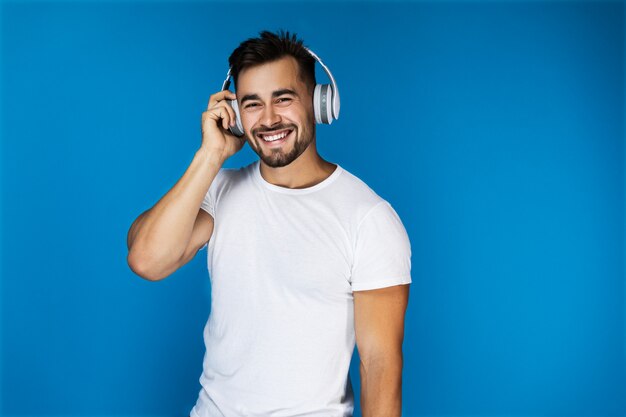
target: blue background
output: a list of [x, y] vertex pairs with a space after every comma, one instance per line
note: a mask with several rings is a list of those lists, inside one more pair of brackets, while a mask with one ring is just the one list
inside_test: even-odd
[[[3, 2], [1, 12], [1, 175], [1, 255], [2, 415], [142, 415], [186, 417], [197, 398], [204, 348], [201, 334], [210, 310], [210, 287], [206, 267], [206, 251], [162, 282], [149, 282], [135, 275], [126, 264], [126, 234], [133, 220], [166, 193], [184, 172], [200, 143], [200, 117], [211, 94], [218, 91], [227, 71], [227, 57], [240, 42], [264, 29], [294, 31], [328, 64], [339, 84], [342, 102], [340, 119], [329, 126], [317, 126], [320, 155], [358, 175], [397, 210], [411, 238], [413, 271], [404, 345], [403, 415], [626, 416], [625, 316], [624, 23], [624, 2], [535, 2], [345, 3]], [[224, 166], [239, 167], [257, 159], [248, 145]], [[358, 405], [360, 386], [356, 353], [350, 370]], [[328, 80], [318, 64], [318, 83]]]

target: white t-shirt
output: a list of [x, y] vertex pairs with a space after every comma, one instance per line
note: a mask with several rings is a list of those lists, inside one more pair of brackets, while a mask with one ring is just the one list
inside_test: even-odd
[[323, 181], [309, 188], [291, 189], [270, 184], [260, 174], [260, 160], [238, 169], [221, 168], [200, 206], [214, 217], [214, 231], [208, 243], [207, 262], [211, 285], [211, 311], [204, 330], [205, 353], [200, 381], [202, 387], [190, 417], [276, 416], [352, 416], [354, 403], [349, 367], [355, 344], [353, 305], [353, 292], [410, 283], [411, 253], [409, 238], [395, 210], [362, 181], [338, 165], [333, 173]]

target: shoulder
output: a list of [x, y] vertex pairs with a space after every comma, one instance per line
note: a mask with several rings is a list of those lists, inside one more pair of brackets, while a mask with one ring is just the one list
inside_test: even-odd
[[364, 181], [356, 175], [342, 167], [343, 171], [338, 186], [340, 192], [348, 201], [355, 217], [360, 221], [371, 211], [376, 207], [387, 201], [381, 196]]
[[212, 182], [205, 196], [205, 200], [212, 201], [220, 200], [224, 195], [228, 194], [231, 189], [236, 188], [244, 181], [242, 181], [246, 176], [246, 169], [249, 167], [233, 168], [221, 167]]
[[239, 182], [252, 175], [255, 162], [253, 162], [248, 165], [242, 167], [236, 168], [232, 168], [222, 167], [219, 171], [215, 178], [214, 182], [219, 184], [223, 186], [230, 184], [235, 184]]

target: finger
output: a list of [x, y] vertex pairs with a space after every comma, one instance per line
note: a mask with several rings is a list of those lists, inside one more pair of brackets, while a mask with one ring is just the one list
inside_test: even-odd
[[228, 118], [229, 116], [227, 111], [224, 106], [220, 106], [214, 108], [210, 110], [204, 111], [202, 120], [204, 125], [204, 122], [207, 117], [211, 119], [216, 121], [218, 125], [221, 124], [224, 129], [228, 129]]
[[232, 92], [229, 90], [222, 90], [210, 96], [210, 99], [207, 108], [208, 109], [210, 108], [219, 102], [225, 99], [236, 99], [236, 94]]
[[236, 123], [236, 114], [233, 108], [230, 104], [226, 104], [225, 107], [228, 112], [229, 116], [229, 122], [230, 126], [234, 126]]
[[227, 112], [228, 116], [228, 120], [227, 122], [229, 126], [234, 126], [236, 122], [236, 114], [233, 108], [230, 104], [225, 101], [221, 101], [212, 109], [222, 108]]
[[222, 120], [222, 126], [226, 131], [228, 128], [229, 119], [227, 110], [224, 107], [220, 107], [219, 110], [219, 114]]

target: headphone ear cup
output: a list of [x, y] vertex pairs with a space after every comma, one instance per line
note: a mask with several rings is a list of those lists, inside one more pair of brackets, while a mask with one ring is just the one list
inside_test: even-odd
[[333, 92], [331, 86], [328, 84], [317, 84], [314, 91], [314, 110], [316, 123], [331, 124], [333, 120], [333, 113], [332, 109], [333, 99]]
[[314, 111], [315, 120], [318, 124], [322, 123], [321, 118], [320, 101], [320, 94], [321, 84], [316, 84], [314, 91], [313, 101]]
[[340, 105], [340, 98], [338, 93], [335, 89], [331, 89], [332, 91], [332, 115], [334, 120], [337, 120], [339, 115]]
[[229, 100], [229, 102], [235, 113], [236, 117], [236, 124], [228, 129], [236, 136], [240, 136], [239, 137], [244, 135], [244, 131], [238, 106], [237, 100]]
[[322, 105], [323, 112], [326, 111], [327, 123], [331, 124], [334, 119], [334, 110], [333, 112], [334, 97], [333, 90], [330, 84], [323, 85], [322, 91], [325, 97], [322, 101], [323, 107]]

